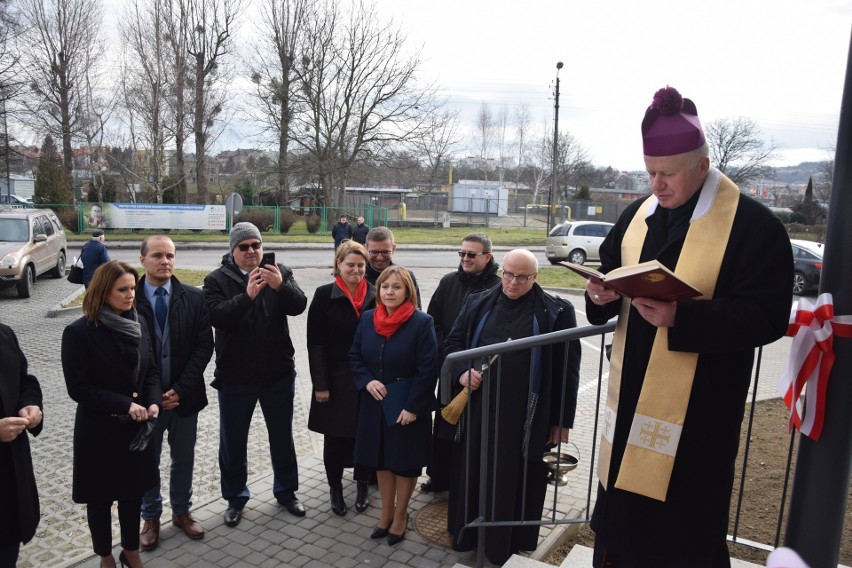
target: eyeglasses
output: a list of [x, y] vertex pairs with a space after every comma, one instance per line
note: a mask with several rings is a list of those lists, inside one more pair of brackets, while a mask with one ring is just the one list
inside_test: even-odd
[[393, 252], [392, 250], [370, 250], [372, 251], [368, 251], [369, 256], [373, 257], [384, 256], [391, 256]]
[[262, 246], [262, 242], [257, 241], [250, 243], [246, 243], [237, 245], [237, 248], [242, 252], [246, 252], [250, 248], [254, 250], [259, 250]]
[[506, 271], [501, 271], [501, 278], [508, 282], [515, 280], [520, 284], [524, 284], [530, 280], [536, 274], [524, 275], [520, 275], [516, 274]]
[[465, 256], [469, 259], [475, 259], [476, 257], [484, 255], [489, 254], [488, 252], [475, 253], [470, 251], [458, 251], [458, 255], [460, 258], [464, 258]]

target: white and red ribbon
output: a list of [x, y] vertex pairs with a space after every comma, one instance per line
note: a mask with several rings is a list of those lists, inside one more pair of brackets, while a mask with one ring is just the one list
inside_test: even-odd
[[834, 336], [852, 338], [852, 316], [835, 316], [831, 293], [820, 294], [814, 306], [804, 297], [792, 308], [787, 334], [794, 338], [786, 365], [778, 383], [779, 390], [790, 413], [790, 432], [794, 426], [802, 433], [817, 441], [823, 428], [828, 380], [835, 358], [833, 347]]

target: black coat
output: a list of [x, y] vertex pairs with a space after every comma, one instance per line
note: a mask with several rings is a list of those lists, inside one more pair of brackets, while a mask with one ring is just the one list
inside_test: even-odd
[[[0, 512], [0, 518], [15, 523], [7, 529], [13, 534], [0, 536], [0, 544], [26, 543], [33, 537], [40, 518], [39, 503], [27, 432], [35, 437], [42, 431], [43, 422], [32, 429], [21, 433], [16, 439], [9, 443], [0, 442], [3, 481], [0, 485], [0, 504], [9, 505], [8, 509]], [[17, 417], [20, 409], [26, 406], [35, 405], [42, 409], [42, 393], [37, 379], [28, 373], [28, 364], [14, 333], [8, 326], [0, 324], [0, 387], [1, 417]], [[7, 457], [11, 463], [6, 463]]]
[[81, 251], [80, 259], [83, 265], [83, 282], [87, 287], [92, 278], [94, 273], [99, 266], [111, 260], [107, 251], [107, 247], [97, 239], [92, 239], [84, 245]]
[[290, 269], [282, 264], [277, 264], [284, 282], [278, 292], [266, 286], [253, 301], [246, 293], [246, 283], [239, 269], [233, 262], [231, 254], [225, 254], [220, 268], [208, 274], [204, 281], [204, 295], [208, 306], [211, 323], [216, 330], [215, 339], [216, 363], [214, 389], [221, 383], [255, 385], [284, 380], [293, 380], [295, 367], [293, 342], [290, 337], [287, 316], [297, 316], [304, 312], [307, 305], [307, 298], [296, 282]]
[[500, 284], [500, 278], [497, 274], [498, 266], [492, 259], [483, 271], [477, 274], [470, 274], [464, 271], [460, 265], [457, 270], [443, 276], [430, 300], [427, 313], [433, 317], [440, 355], [439, 368], [446, 356], [444, 343], [456, 320], [467, 297], [472, 293], [489, 289]]
[[[355, 383], [360, 393], [359, 416], [355, 450], [355, 460], [357, 464], [399, 471], [413, 470], [424, 467], [429, 463], [431, 442], [431, 414], [437, 405], [435, 397], [437, 349], [432, 318], [418, 309], [387, 341], [375, 331], [373, 321], [374, 309], [363, 313], [353, 338], [350, 356]], [[366, 391], [366, 384], [375, 379], [387, 385], [400, 379], [413, 381], [404, 409], [417, 415], [417, 420], [406, 426], [395, 424], [387, 427], [381, 404]]]
[[[354, 438], [357, 427], [358, 407], [358, 390], [354, 383], [348, 354], [359, 319], [349, 297], [333, 282], [317, 288], [308, 311], [307, 328], [307, 346], [313, 391], [330, 391], [329, 402], [319, 403], [312, 396], [308, 426], [310, 430], [335, 437]], [[361, 312], [375, 308], [375, 287], [369, 285]]]
[[[171, 387], [179, 395], [179, 404], [175, 410], [178, 415], [185, 417], [200, 412], [208, 403], [203, 374], [212, 355], [214, 347], [213, 335], [206, 303], [202, 291], [196, 287], [182, 285], [174, 275], [171, 279], [172, 292], [169, 298], [169, 334], [168, 338], [170, 353]], [[148, 326], [149, 337], [156, 341], [155, 318], [152, 308], [144, 291], [144, 276], [140, 279], [137, 289], [137, 311], [144, 316]]]
[[353, 230], [352, 239], [361, 244], [366, 246], [366, 238], [368, 233], [371, 228], [364, 223], [355, 226]]
[[[428, 313], [433, 317], [438, 344], [439, 352], [438, 370], [439, 374], [446, 355], [445, 339], [450, 333], [466, 299], [472, 293], [490, 289], [500, 284], [500, 278], [497, 274], [498, 266], [492, 259], [483, 271], [477, 274], [470, 274], [464, 271], [460, 265], [457, 270], [443, 276], [429, 302]], [[444, 420], [439, 413], [435, 415], [435, 435], [442, 439], [453, 439], [455, 432], [455, 427]]]
[[77, 503], [100, 502], [139, 498], [155, 484], [156, 464], [152, 446], [141, 452], [129, 451], [129, 446], [141, 425], [128, 419], [129, 406], [134, 402], [146, 408], [153, 404], [160, 404], [162, 397], [159, 376], [146, 325], [142, 321], [142, 337], [138, 348], [139, 360], [138, 374], [134, 377], [131, 363], [122, 354], [123, 347], [106, 326], [92, 324], [84, 317], [68, 325], [64, 330], [61, 349], [62, 366], [69, 395], [77, 404], [74, 433], [72, 499]]
[[[627, 436], [644, 378], [656, 329], [631, 308], [626, 344], [608, 487], [606, 492], [600, 486], [592, 521], [600, 547], [607, 547], [613, 554], [652, 557], [659, 554], [645, 529], [650, 526], [667, 535], [665, 552], [675, 558], [707, 556], [725, 542], [735, 462], [755, 348], [785, 335], [791, 302], [792, 256], [789, 239], [779, 219], [753, 199], [741, 194], [712, 300], [679, 300], [674, 327], [668, 329], [668, 349], [675, 351], [699, 353], [691, 395], [665, 503], [613, 487], [624, 452]], [[665, 223], [658, 211], [647, 220], [648, 231], [639, 262], [655, 259], [674, 270], [684, 244], [688, 223], [665, 244]], [[621, 266], [621, 241], [642, 200], [638, 200], [626, 209], [600, 248], [602, 273]], [[619, 314], [620, 301], [596, 307], [587, 297], [586, 309], [589, 322], [599, 325]]]
[[[498, 424], [490, 432], [489, 444], [495, 444], [494, 435], [499, 436], [498, 446], [489, 450], [487, 492], [496, 486], [496, 499], [487, 498], [486, 508], [488, 520], [540, 520], [546, 493], [546, 473], [541, 457], [547, 448], [551, 426], [573, 427], [579, 382], [580, 342], [569, 341], [567, 353], [564, 342], [540, 348], [538, 400], [531, 422], [528, 417], [529, 370], [535, 351], [527, 350], [508, 355], [490, 367], [499, 373], [486, 375], [485, 380], [501, 379], [500, 389], [495, 383], [490, 385], [490, 417], [500, 416]], [[461, 433], [461, 443], [454, 446], [453, 462], [458, 465], [450, 473], [450, 489], [448, 509], [448, 531], [455, 537], [454, 545], [461, 550], [472, 548], [476, 541], [475, 531], [462, 531], [462, 527], [476, 517], [478, 509], [481, 465], [480, 454], [484, 388], [471, 393], [470, 405], [459, 424], [468, 424]], [[495, 305], [505, 299], [500, 286], [468, 297], [445, 344], [447, 355], [481, 345], [473, 345], [474, 332], [487, 313], [491, 315], [480, 338], [487, 336], [489, 329], [511, 328], [516, 322], [495, 322]], [[511, 301], [525, 316], [529, 315], [529, 328], [517, 331], [519, 339], [534, 335], [533, 321], [538, 322], [538, 333], [542, 334], [576, 327], [575, 310], [568, 301], [549, 295], [536, 284], [523, 298]], [[503, 564], [515, 551], [536, 549], [539, 530], [538, 526], [486, 528], [485, 555], [492, 563]], [[459, 376], [469, 368], [470, 361], [462, 361], [454, 365], [451, 375], [454, 393], [460, 392]]]

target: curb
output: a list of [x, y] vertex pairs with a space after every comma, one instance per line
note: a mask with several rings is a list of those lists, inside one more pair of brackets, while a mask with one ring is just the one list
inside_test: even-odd
[[50, 318], [54, 318], [68, 316], [73, 316], [82, 315], [82, 306], [64, 307], [66, 305], [76, 299], [85, 292], [85, 287], [77, 290], [62, 300], [52, 308], [47, 311], [45, 317]]

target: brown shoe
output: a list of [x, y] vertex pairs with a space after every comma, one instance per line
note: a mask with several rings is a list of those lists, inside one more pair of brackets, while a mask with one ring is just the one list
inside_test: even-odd
[[156, 549], [159, 543], [160, 525], [160, 520], [145, 520], [140, 536], [140, 546], [142, 550], [149, 551]]
[[203, 538], [205, 533], [201, 524], [192, 517], [191, 513], [188, 512], [178, 516], [173, 515], [172, 518], [173, 525], [182, 529], [188, 538], [193, 539], [199, 539]]

